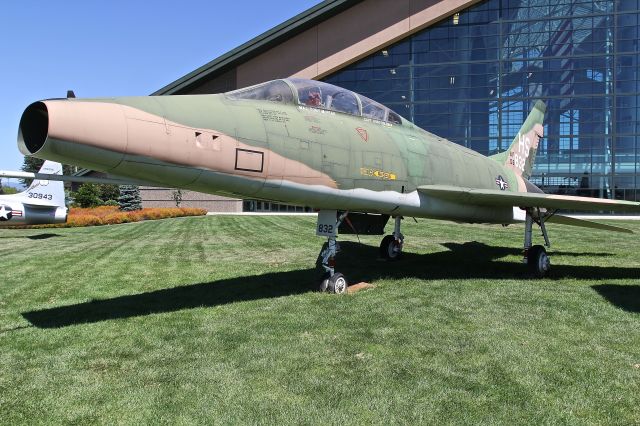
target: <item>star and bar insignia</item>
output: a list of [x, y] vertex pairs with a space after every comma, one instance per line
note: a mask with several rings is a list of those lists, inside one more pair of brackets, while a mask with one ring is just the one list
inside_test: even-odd
[[503, 189], [503, 191], [509, 188], [509, 185], [507, 181], [506, 182], [500, 174], [495, 180], [495, 182], [502, 191]]
[[0, 209], [0, 221], [7, 221], [11, 219], [13, 215], [13, 212], [11, 208], [7, 206], [1, 204]]

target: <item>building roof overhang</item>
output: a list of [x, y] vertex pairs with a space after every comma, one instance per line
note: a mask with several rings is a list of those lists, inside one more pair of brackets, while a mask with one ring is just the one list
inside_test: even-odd
[[193, 84], [212, 74], [219, 74], [234, 66], [262, 53], [285, 40], [294, 36], [358, 3], [364, 0], [326, 0], [321, 3], [301, 13], [279, 25], [206, 64], [151, 94], [152, 95], [170, 95], [184, 90]]

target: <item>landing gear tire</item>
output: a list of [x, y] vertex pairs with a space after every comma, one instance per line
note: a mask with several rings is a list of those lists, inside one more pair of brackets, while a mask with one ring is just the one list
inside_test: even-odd
[[348, 285], [347, 281], [343, 274], [339, 273], [334, 273], [333, 277], [328, 278], [327, 289], [328, 292], [336, 294], [342, 294], [346, 293]]
[[535, 245], [528, 250], [527, 257], [527, 263], [530, 271], [535, 277], [539, 278], [543, 278], [548, 276], [550, 269], [551, 265], [549, 257], [544, 247], [540, 245]]
[[394, 237], [393, 235], [387, 235], [382, 239], [380, 246], [380, 254], [381, 258], [392, 261], [398, 260], [402, 254], [402, 247]]

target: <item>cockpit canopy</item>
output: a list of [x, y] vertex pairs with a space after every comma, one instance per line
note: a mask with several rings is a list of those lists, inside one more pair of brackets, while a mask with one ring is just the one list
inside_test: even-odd
[[351, 91], [324, 82], [297, 78], [290, 78], [286, 79], [275, 80], [224, 94], [230, 99], [237, 100], [265, 100], [273, 102], [297, 105], [305, 105], [310, 107], [335, 111], [352, 115], [365, 117], [394, 124], [403, 124], [400, 116], [388, 108], [368, 98]]

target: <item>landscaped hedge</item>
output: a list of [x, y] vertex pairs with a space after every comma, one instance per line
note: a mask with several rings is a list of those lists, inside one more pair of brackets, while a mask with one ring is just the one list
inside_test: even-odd
[[32, 227], [54, 228], [95, 226], [117, 224], [160, 219], [190, 216], [199, 216], [206, 215], [207, 210], [198, 208], [147, 208], [139, 210], [126, 212], [120, 211], [118, 207], [112, 206], [102, 206], [93, 208], [71, 208], [66, 223], [47, 225], [36, 225]]

